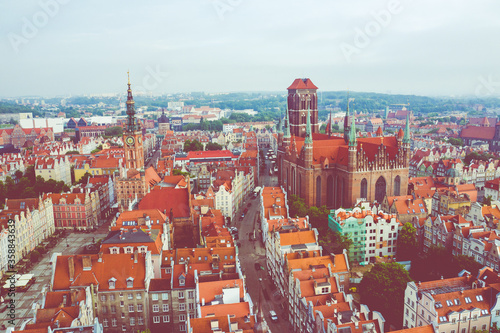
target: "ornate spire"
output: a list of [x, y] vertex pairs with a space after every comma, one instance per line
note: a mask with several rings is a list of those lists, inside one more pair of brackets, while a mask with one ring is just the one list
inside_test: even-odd
[[133, 99], [130, 80], [129, 73], [127, 71], [128, 79], [127, 102], [126, 103], [127, 107], [127, 111], [126, 112], [128, 116], [127, 129], [127, 131], [132, 132], [136, 131], [135, 111], [135, 107], [134, 105], [135, 103]]
[[281, 112], [280, 111], [280, 115], [277, 128], [277, 133], [283, 133], [283, 129], [282, 118]]
[[312, 144], [312, 134], [310, 116], [310, 110], [308, 107], [307, 113], [306, 130], [305, 140], [304, 143], [307, 144]]
[[349, 90], [347, 93], [347, 103], [346, 114], [344, 118], [344, 140], [346, 143], [348, 142], [349, 130], [352, 124], [351, 122], [349, 106], [350, 101], [349, 94]]
[[403, 143], [409, 144], [410, 142], [410, 136], [409, 119], [409, 111], [407, 114], [406, 125], [404, 134]]
[[285, 117], [285, 123], [284, 138], [290, 138], [291, 136], [290, 131], [289, 116], [288, 109], [287, 109]]
[[355, 125], [352, 124], [355, 124], [354, 119], [351, 124], [350, 130], [349, 133], [349, 147], [353, 147], [357, 146], [357, 142], [356, 135]]

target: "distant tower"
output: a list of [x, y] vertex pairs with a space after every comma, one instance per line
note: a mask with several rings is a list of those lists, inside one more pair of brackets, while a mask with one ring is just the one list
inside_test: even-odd
[[127, 103], [126, 101], [128, 120], [123, 135], [125, 159], [125, 164], [127, 169], [135, 169], [139, 170], [144, 168], [144, 159], [141, 124], [135, 117], [135, 103], [133, 99], [130, 81], [128, 77], [128, 90]]
[[301, 137], [305, 137], [307, 121], [306, 120], [308, 108], [310, 111], [310, 120], [312, 129], [312, 133], [319, 133], [319, 128], [318, 119], [317, 88], [308, 77], [303, 79], [296, 79], [288, 88], [288, 111], [290, 130], [290, 134]]
[[344, 140], [347, 144], [349, 140], [349, 134], [351, 125], [355, 126], [354, 117], [352, 120], [350, 116], [349, 105], [350, 100], [349, 97], [349, 93], [347, 96], [347, 105], [346, 114], [344, 120]]

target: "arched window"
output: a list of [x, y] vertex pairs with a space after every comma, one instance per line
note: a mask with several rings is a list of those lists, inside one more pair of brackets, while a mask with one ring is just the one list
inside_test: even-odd
[[331, 207], [330, 208], [334, 206], [334, 190], [333, 177], [331, 174], [327, 179], [327, 207]]
[[399, 175], [395, 177], [394, 184], [394, 190], [393, 195], [396, 196], [400, 196], [400, 190], [401, 180]]
[[321, 178], [319, 175], [316, 180], [316, 206], [319, 207], [321, 206]]
[[302, 178], [300, 173], [299, 172], [298, 181], [298, 192], [297, 194], [300, 198], [302, 194]]
[[380, 203], [382, 202], [386, 194], [386, 182], [384, 178], [385, 177], [380, 176], [377, 181], [375, 187], [375, 200]]
[[367, 182], [366, 178], [363, 178], [361, 182], [361, 185], [360, 198], [367, 199]]

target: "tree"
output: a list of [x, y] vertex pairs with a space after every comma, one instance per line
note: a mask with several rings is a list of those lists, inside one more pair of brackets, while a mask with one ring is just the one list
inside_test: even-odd
[[404, 303], [404, 295], [407, 284], [411, 279], [408, 273], [403, 266], [397, 263], [381, 263], [375, 265], [369, 272], [365, 273], [363, 278], [359, 286], [359, 292], [362, 303], [367, 305], [373, 311], [378, 311], [382, 313], [387, 321], [397, 327], [402, 327]]
[[80, 179], [78, 182], [78, 184], [87, 184], [88, 180], [91, 176], [92, 175], [88, 172], [86, 172]]
[[492, 202], [492, 196], [490, 195], [486, 196], [483, 199], [483, 205], [487, 206], [491, 206]]
[[203, 145], [197, 140], [192, 140], [194, 141], [188, 140], [187, 139], [184, 143], [184, 152], [195, 151], [203, 151]]
[[308, 214], [308, 209], [305, 204], [304, 199], [299, 197], [296, 195], [291, 195], [289, 200], [290, 214], [288, 214], [292, 217], [293, 217], [297, 216], [302, 217]]
[[66, 153], [65, 155], [80, 154], [80, 152], [76, 150], [72, 150], [67, 152]]
[[222, 150], [223, 148], [220, 144], [216, 143], [213, 143], [211, 142], [206, 145], [206, 149], [207, 151]]
[[105, 130], [105, 136], [121, 137], [123, 134], [123, 128], [120, 126], [112, 126], [114, 127], [110, 127], [106, 129]]
[[397, 244], [397, 260], [400, 261], [412, 260], [416, 254], [417, 250], [416, 228], [410, 223], [406, 222], [400, 232], [399, 232]]
[[453, 145], [456, 146], [463, 146], [463, 140], [460, 138], [449, 138], [448, 142]]
[[18, 180], [22, 178], [23, 176], [23, 175], [22, 171], [18, 170], [16, 170], [14, 174], [15, 174], [16, 179], [18, 179]]

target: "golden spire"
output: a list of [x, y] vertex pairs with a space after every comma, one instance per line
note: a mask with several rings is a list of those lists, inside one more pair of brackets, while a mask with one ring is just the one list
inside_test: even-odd
[[127, 72], [128, 80], [128, 84], [130, 87], [130, 81], [129, 70]]

